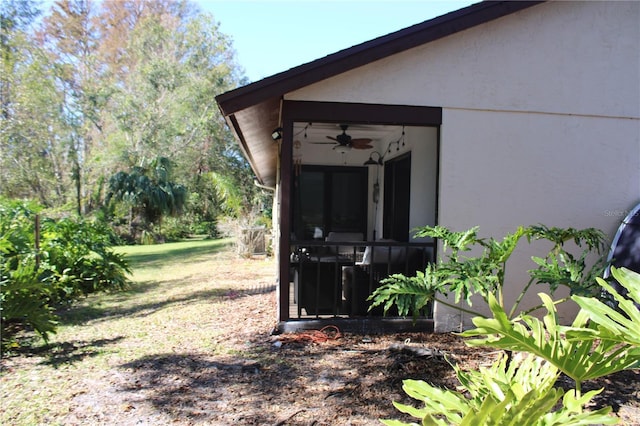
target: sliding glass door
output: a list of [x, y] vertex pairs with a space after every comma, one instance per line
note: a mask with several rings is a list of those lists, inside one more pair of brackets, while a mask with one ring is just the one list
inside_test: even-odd
[[367, 216], [367, 185], [368, 173], [366, 167], [308, 166], [303, 166], [299, 174], [294, 177], [293, 194], [293, 225], [294, 239], [303, 240], [322, 239], [330, 232], [360, 232], [366, 236]]

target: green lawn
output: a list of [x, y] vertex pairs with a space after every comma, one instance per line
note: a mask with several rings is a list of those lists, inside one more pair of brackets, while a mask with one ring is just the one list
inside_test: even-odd
[[[122, 366], [139, 360], [179, 352], [213, 354], [228, 351], [215, 337], [222, 332], [217, 324], [230, 295], [247, 283], [232, 277], [230, 272], [245, 273], [257, 283], [259, 271], [270, 271], [272, 267], [268, 260], [239, 260], [233, 252], [230, 240], [195, 240], [151, 246], [118, 247], [117, 251], [125, 254], [132, 268], [131, 284], [127, 291], [92, 295], [61, 312], [58, 330], [47, 345], [35, 336], [30, 336], [31, 345], [2, 360], [0, 375], [0, 398], [2, 405], [0, 412], [0, 425], [77, 424], [79, 408], [84, 398], [94, 393], [93, 387], [107, 386], [114, 373], [123, 374]], [[101, 401], [95, 401], [96, 407], [88, 410], [99, 410]], [[82, 424], [89, 424], [87, 417], [83, 417]]]
[[214, 252], [224, 250], [232, 243], [232, 239], [218, 239], [216, 240], [193, 240], [153, 245], [120, 246], [115, 248], [116, 252], [124, 254], [131, 267], [136, 269], [153, 268], [166, 264], [172, 264], [178, 262], [183, 262], [186, 258], [190, 261], [196, 261]]

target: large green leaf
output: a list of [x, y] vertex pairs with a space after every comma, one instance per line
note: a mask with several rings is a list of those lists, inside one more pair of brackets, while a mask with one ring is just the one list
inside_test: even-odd
[[[403, 389], [407, 395], [423, 403], [425, 408], [419, 409], [412, 406], [394, 402], [394, 406], [400, 411], [420, 419], [427, 419], [423, 424], [443, 425], [456, 424], [460, 424], [464, 415], [470, 408], [467, 400], [459, 393], [434, 387], [423, 381], [409, 379], [403, 382]], [[383, 420], [382, 422], [387, 425], [408, 425], [394, 420]]]
[[422, 381], [405, 380], [403, 388], [408, 395], [423, 403], [424, 407], [419, 408], [409, 405], [393, 403], [400, 411], [420, 420], [420, 423], [406, 423], [396, 420], [383, 420], [383, 424], [390, 426], [427, 425], [445, 426], [449, 425], [482, 426], [488, 425], [503, 426], [583, 425], [592, 424], [613, 424], [617, 422], [617, 418], [609, 416], [610, 407], [591, 412], [583, 409], [599, 391], [593, 391], [577, 397], [575, 392], [571, 391], [565, 394], [563, 389], [553, 388], [558, 374], [558, 369], [546, 361], [532, 355], [521, 353], [515, 355], [509, 363], [506, 356], [502, 356], [490, 366], [466, 372], [455, 366], [456, 373], [464, 389], [464, 393], [436, 388]]
[[563, 409], [547, 413], [542, 419], [542, 424], [546, 425], [569, 426], [567, 425], [576, 426], [587, 425], [618, 424], [618, 418], [608, 414], [612, 411], [610, 407], [606, 407], [593, 411], [585, 411], [584, 408], [594, 397], [602, 392], [602, 389], [588, 392], [578, 398], [576, 390], [571, 390], [565, 393], [562, 401]]
[[617, 311], [599, 300], [578, 296], [571, 297], [589, 316], [594, 323], [598, 324], [597, 330], [572, 330], [567, 334], [570, 339], [583, 339], [591, 337], [615, 342], [621, 344], [630, 344], [640, 348], [640, 311], [635, 304], [640, 302], [640, 274], [636, 273], [625, 268], [617, 269], [612, 266], [612, 275], [628, 292], [628, 296], [624, 297], [603, 279], [598, 279], [598, 283], [612, 296], [617, 303]]
[[[564, 327], [558, 324], [556, 307], [548, 295], [541, 293], [539, 295], [547, 311], [542, 321], [532, 316], [524, 315], [511, 321], [493, 296], [489, 296], [489, 306], [495, 318], [474, 318], [473, 321], [477, 328], [461, 334], [466, 337], [480, 337], [466, 342], [470, 345], [486, 345], [514, 351], [524, 351], [542, 357], [578, 383], [637, 366], [640, 361], [640, 355], [633, 344], [607, 339], [594, 346], [594, 339], [602, 337], [606, 338], [611, 335], [609, 330], [591, 323], [589, 326], [585, 326], [588, 317], [584, 312], [578, 316], [571, 327]], [[567, 333], [581, 333], [589, 338], [583, 340], [566, 338]]]
[[394, 304], [398, 309], [399, 315], [404, 316], [411, 314], [417, 316], [430, 301], [434, 298], [436, 293], [442, 288], [438, 281], [434, 265], [429, 264], [424, 272], [418, 271], [415, 277], [407, 277], [403, 275], [397, 274], [392, 275], [382, 281], [382, 285], [375, 290], [368, 300], [373, 300], [370, 310], [379, 305], [384, 305], [384, 310], [385, 314]]

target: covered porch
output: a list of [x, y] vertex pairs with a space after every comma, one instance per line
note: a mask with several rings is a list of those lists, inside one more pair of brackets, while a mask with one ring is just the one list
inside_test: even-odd
[[[413, 228], [437, 223], [439, 136], [441, 109], [431, 107], [316, 102], [282, 101], [281, 126], [274, 135], [279, 154], [279, 173], [276, 198], [278, 216], [274, 224], [280, 236], [276, 252], [279, 260], [278, 318], [281, 329], [302, 328], [328, 321], [360, 330], [432, 329], [432, 308], [426, 309], [419, 322], [398, 317], [391, 309], [384, 317], [382, 308], [370, 310], [368, 296], [391, 274], [414, 275], [435, 259], [435, 241], [413, 239]], [[344, 133], [355, 142], [348, 146], [339, 142]]]

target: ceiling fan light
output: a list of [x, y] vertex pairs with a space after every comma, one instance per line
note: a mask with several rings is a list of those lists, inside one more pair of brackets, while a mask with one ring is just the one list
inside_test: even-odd
[[351, 146], [344, 145], [340, 145], [335, 148], [335, 150], [338, 152], [342, 154], [344, 154], [350, 151], [351, 150]]

